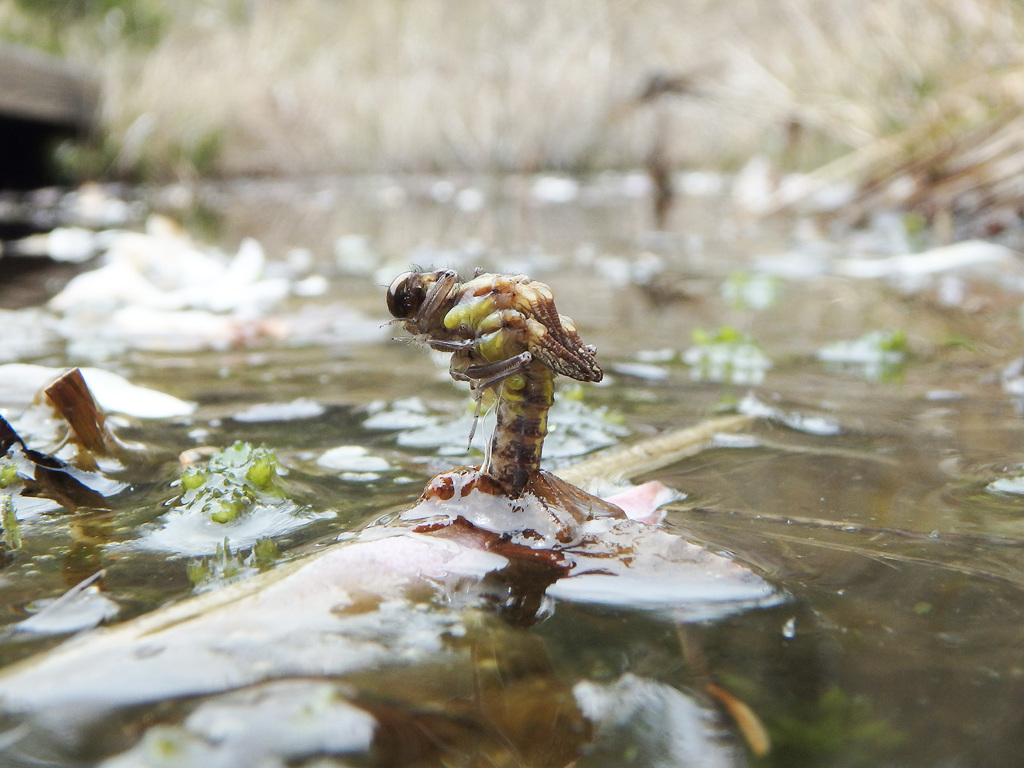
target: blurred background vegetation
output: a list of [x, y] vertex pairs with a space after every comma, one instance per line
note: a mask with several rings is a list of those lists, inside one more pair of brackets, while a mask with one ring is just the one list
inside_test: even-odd
[[[1013, 159], [1021, 168], [1000, 168], [999, 179], [1019, 178], [1024, 156], [1018, 121], [1024, 96], [1021, 38], [1023, 6], [1018, 0], [683, 0], [550, 0], [512, 3], [496, 0], [210, 0], [19, 0], [0, 5], [0, 38], [48, 50], [96, 71], [103, 82], [102, 135], [88, 150], [66, 149], [62, 161], [75, 176], [157, 181], [212, 176], [301, 174], [331, 172], [585, 172], [641, 166], [657, 153], [674, 168], [734, 169], [759, 154], [783, 170], [822, 170], [868, 178], [882, 166], [920, 167], [933, 178], [949, 172], [949, 159], [973, 149], [985, 163]], [[647, 90], [652, 82], [676, 82], [676, 88]]]

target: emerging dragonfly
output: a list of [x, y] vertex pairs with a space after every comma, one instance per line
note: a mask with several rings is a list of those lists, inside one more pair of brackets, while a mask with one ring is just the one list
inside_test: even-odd
[[491, 391], [496, 397], [497, 424], [480, 474], [493, 478], [505, 494], [516, 499], [539, 469], [543, 441], [547, 433], [547, 413], [553, 403], [553, 375], [559, 373], [581, 381], [600, 381], [604, 374], [594, 358], [595, 348], [583, 344], [571, 319], [557, 312], [551, 287], [522, 275], [479, 274], [463, 284], [453, 270], [402, 273], [392, 282], [387, 294], [388, 309], [408, 330], [433, 349], [452, 353], [450, 372], [454, 379], [468, 382], [477, 398], [478, 414], [482, 395]]

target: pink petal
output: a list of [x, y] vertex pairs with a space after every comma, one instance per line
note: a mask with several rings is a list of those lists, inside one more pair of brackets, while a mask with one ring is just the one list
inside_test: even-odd
[[614, 494], [604, 499], [614, 504], [621, 508], [630, 519], [648, 524], [655, 525], [664, 520], [665, 512], [658, 507], [681, 497], [679, 493], [657, 481], [651, 481]]

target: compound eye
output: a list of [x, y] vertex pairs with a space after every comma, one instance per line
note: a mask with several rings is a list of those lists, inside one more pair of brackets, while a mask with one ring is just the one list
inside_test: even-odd
[[388, 308], [392, 315], [397, 318], [410, 319], [415, 316], [425, 298], [426, 294], [421, 275], [415, 272], [405, 272], [395, 278], [388, 290], [386, 299]]

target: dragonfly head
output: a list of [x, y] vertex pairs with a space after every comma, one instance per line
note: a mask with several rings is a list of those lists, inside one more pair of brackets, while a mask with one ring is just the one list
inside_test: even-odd
[[410, 271], [403, 273], [396, 277], [389, 287], [386, 298], [388, 309], [394, 317], [402, 319], [410, 319], [415, 316], [427, 295], [427, 288], [424, 274]]
[[423, 325], [418, 332], [426, 332], [429, 324], [440, 320], [443, 315], [442, 311], [457, 289], [459, 276], [449, 269], [427, 272], [419, 272], [411, 271], [400, 274], [391, 284], [387, 293], [387, 303], [389, 311], [396, 318], [408, 321], [418, 326]]

